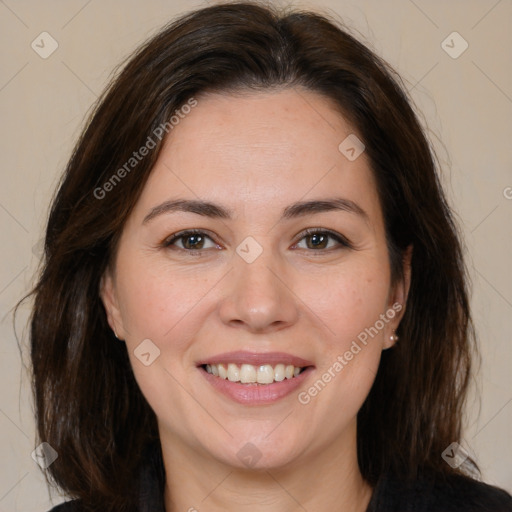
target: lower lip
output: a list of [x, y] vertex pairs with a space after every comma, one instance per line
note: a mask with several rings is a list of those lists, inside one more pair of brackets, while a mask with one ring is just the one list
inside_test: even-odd
[[254, 383], [248, 384], [243, 384], [239, 382], [233, 382], [213, 375], [209, 373], [203, 368], [199, 367], [200, 371], [210, 384], [218, 391], [236, 402], [246, 405], [261, 405], [274, 403], [280, 399], [286, 397], [299, 387], [308, 377], [314, 369], [314, 367], [308, 367], [296, 377], [269, 384], [258, 384]]

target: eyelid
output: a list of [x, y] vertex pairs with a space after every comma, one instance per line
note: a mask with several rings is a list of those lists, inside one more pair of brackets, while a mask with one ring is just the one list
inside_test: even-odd
[[[307, 228], [297, 235], [297, 240], [293, 245], [298, 244], [305, 236], [317, 234], [325, 234], [337, 241], [340, 246], [353, 249], [354, 247], [350, 240], [343, 235], [335, 231], [325, 228]], [[309, 252], [316, 252], [318, 253], [327, 252], [337, 248], [332, 248], [325, 250], [309, 250]]]
[[[173, 243], [182, 238], [192, 235], [198, 235], [196, 234], [204, 235], [210, 239], [217, 245], [220, 245], [215, 240], [209, 230], [203, 229], [192, 228], [190, 229], [186, 229], [175, 233], [165, 238], [159, 245], [164, 248], [170, 247]], [[179, 250], [189, 252], [194, 252], [198, 253], [207, 249], [194, 250], [196, 251], [179, 248], [181, 247], [175, 247]]]
[[[353, 245], [346, 237], [339, 233], [325, 228], [307, 228], [298, 234], [292, 247], [298, 244], [304, 238], [309, 235], [320, 234], [326, 234], [332, 238], [342, 247], [353, 248]], [[185, 229], [167, 237], [161, 242], [160, 246], [166, 248], [170, 247], [175, 242], [180, 239], [188, 236], [197, 234], [204, 235], [210, 239], [214, 243], [218, 246], [220, 245], [215, 240], [210, 231], [206, 229], [192, 228], [190, 229]], [[200, 253], [209, 249], [187, 250], [176, 246], [176, 249], [190, 253]], [[323, 250], [305, 249], [309, 252], [315, 252], [319, 253], [326, 252], [337, 248], [330, 248], [332, 249]]]

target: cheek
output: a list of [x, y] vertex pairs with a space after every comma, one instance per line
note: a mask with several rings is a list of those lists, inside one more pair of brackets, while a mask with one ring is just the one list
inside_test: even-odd
[[188, 316], [196, 314], [196, 307], [207, 292], [212, 286], [215, 280], [209, 279], [196, 270], [172, 270], [170, 265], [166, 265], [159, 262], [155, 264], [143, 258], [132, 258], [121, 262], [119, 266], [119, 291], [121, 310], [124, 324], [130, 338], [152, 338], [163, 341], [172, 330], [180, 328], [182, 319]]
[[[149, 262], [147, 256], [136, 257], [136, 251], [131, 251], [131, 257], [118, 260], [117, 283], [123, 322], [126, 332], [126, 344], [135, 377], [142, 392], [158, 416], [165, 417], [169, 410], [185, 411], [191, 397], [182, 385], [188, 382], [186, 372], [190, 370], [187, 354], [198, 329], [207, 313], [205, 309], [209, 302], [204, 298], [218, 280], [195, 270], [178, 270], [155, 260]], [[158, 356], [146, 367], [137, 356], [142, 341], [147, 339], [155, 344], [159, 351]], [[149, 351], [153, 360], [153, 349], [150, 344]], [[125, 254], [130, 254], [130, 250], [125, 250]]]
[[389, 273], [385, 265], [375, 263], [371, 265], [364, 263], [336, 270], [320, 279], [310, 279], [299, 293], [301, 297], [307, 297], [304, 301], [322, 321], [328, 334], [329, 346], [331, 350], [343, 350], [366, 329], [374, 325], [386, 308], [387, 304], [390, 284], [389, 279]]
[[355, 265], [333, 274], [323, 282], [323, 286], [307, 286], [308, 302], [324, 326], [322, 344], [323, 349], [319, 362], [317, 379], [301, 398], [301, 403], [314, 402], [313, 408], [327, 408], [331, 417], [339, 422], [345, 422], [347, 418], [355, 416], [370, 390], [379, 366], [385, 324], [380, 318], [386, 311], [389, 289], [389, 273], [386, 266], [373, 259], [373, 265], [367, 264]]

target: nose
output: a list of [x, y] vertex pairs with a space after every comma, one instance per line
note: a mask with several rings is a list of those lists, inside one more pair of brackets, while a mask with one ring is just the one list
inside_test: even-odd
[[265, 250], [253, 263], [248, 263], [238, 256], [234, 254], [233, 267], [228, 278], [228, 292], [220, 304], [219, 313], [223, 323], [232, 327], [242, 328], [255, 333], [266, 333], [282, 329], [293, 325], [299, 317], [298, 298], [294, 295], [291, 283], [287, 282], [283, 267], [272, 261], [271, 250]]

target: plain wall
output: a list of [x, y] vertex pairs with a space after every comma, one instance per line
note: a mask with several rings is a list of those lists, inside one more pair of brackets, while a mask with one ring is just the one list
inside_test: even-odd
[[[491, 0], [327, 0], [294, 4], [334, 13], [400, 72], [418, 109], [422, 112], [443, 167], [442, 178], [464, 234], [470, 271], [474, 282], [472, 304], [483, 357], [482, 369], [475, 380], [481, 393], [481, 406], [471, 399], [463, 447], [480, 462], [485, 481], [512, 491], [512, 380], [511, 376], [512, 290], [512, 136], [512, 2]], [[1, 66], [0, 71], [0, 161], [2, 177], [0, 191], [1, 262], [0, 271], [1, 384], [0, 389], [0, 511], [45, 511], [52, 507], [41, 471], [31, 457], [35, 440], [29, 376], [23, 365], [27, 363], [27, 338], [25, 325], [30, 303], [22, 307], [15, 324], [22, 350], [21, 356], [13, 329], [12, 308], [31, 286], [41, 251], [40, 241], [51, 197], [91, 105], [103, 89], [114, 67], [143, 41], [179, 13], [207, 3], [190, 1], [52, 0], [6, 0], [0, 3]], [[41, 58], [30, 45], [45, 30], [59, 43], [56, 51], [46, 59]], [[469, 45], [466, 51], [454, 59], [440, 45], [455, 30]], [[452, 53], [462, 48], [463, 40], [451, 37], [447, 41]]]

